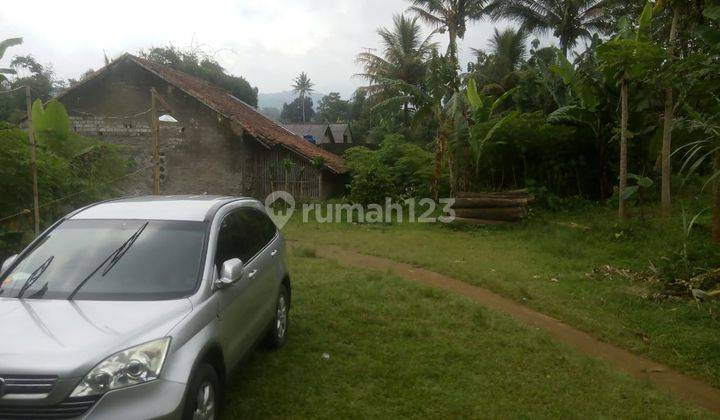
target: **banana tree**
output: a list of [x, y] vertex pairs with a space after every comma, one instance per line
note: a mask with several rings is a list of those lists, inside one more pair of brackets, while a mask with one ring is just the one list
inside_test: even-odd
[[[486, 96], [479, 93], [474, 79], [469, 78], [467, 82], [467, 87], [466, 96], [471, 112], [469, 120], [470, 150], [473, 159], [475, 174], [478, 175], [480, 168], [480, 161], [484, 150], [487, 144], [492, 141], [497, 131], [504, 125], [507, 120], [515, 115], [515, 110], [506, 114], [501, 118], [497, 119], [496, 116], [498, 108], [514, 93], [515, 89], [508, 90], [497, 98]], [[487, 129], [487, 122], [496, 121]]]
[[[689, 143], [677, 149], [675, 153], [684, 152], [683, 162], [680, 172], [688, 175], [698, 171], [710, 161], [712, 168], [711, 174], [703, 185], [703, 189], [712, 186], [713, 194], [712, 237], [715, 243], [720, 243], [720, 99], [717, 88], [720, 71], [720, 30], [708, 25], [701, 25], [696, 30], [696, 34], [708, 47], [709, 54], [702, 56], [693, 64], [689, 65], [685, 72], [686, 76], [706, 81], [702, 86], [706, 88], [703, 96], [711, 101], [702, 112], [695, 109], [687, 103], [683, 107], [684, 113], [689, 117], [683, 121], [683, 125], [690, 131], [700, 134], [700, 139]], [[706, 7], [703, 13], [704, 17], [717, 25], [720, 21], [720, 6]], [[688, 58], [688, 62], [694, 61]]]
[[566, 103], [548, 115], [547, 120], [549, 124], [560, 124], [586, 128], [592, 132], [595, 139], [597, 154], [597, 172], [599, 197], [606, 198], [611, 190], [607, 182], [607, 142], [612, 134], [609, 129], [612, 118], [609, 108], [612, 86], [607, 86], [603, 74], [597, 70], [600, 65], [596, 52], [597, 46], [602, 42], [599, 37], [595, 37], [590, 47], [578, 57], [577, 66], [573, 65], [560, 50], [554, 49], [555, 61], [550, 67], [551, 71], [560, 77], [569, 90]]
[[[22, 44], [23, 40], [22, 38], [11, 38], [0, 41], [0, 61], [4, 55], [8, 48]], [[11, 68], [0, 68], [0, 83], [7, 81], [7, 74], [14, 74], [17, 72]]]

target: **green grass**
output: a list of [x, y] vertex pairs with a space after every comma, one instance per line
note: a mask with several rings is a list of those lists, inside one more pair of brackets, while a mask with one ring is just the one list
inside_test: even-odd
[[[386, 257], [428, 268], [489, 289], [517, 300], [604, 339], [698, 377], [716, 386], [720, 386], [720, 303], [708, 303], [699, 308], [692, 301], [653, 301], [644, 296], [658, 289], [658, 285], [621, 278], [589, 278], [586, 274], [596, 267], [607, 264], [621, 268], [645, 269], [670, 248], [679, 246], [682, 228], [679, 217], [663, 224], [652, 221], [621, 226], [616, 223], [613, 210], [594, 209], [568, 214], [542, 214], [521, 225], [458, 230], [440, 225], [401, 224], [397, 225], [325, 224], [303, 224], [294, 219], [285, 230], [290, 239], [301, 241], [303, 245], [338, 244], [362, 252]], [[588, 226], [590, 231], [556, 224], [573, 222]]]
[[695, 418], [709, 415], [612, 369], [603, 363], [567, 349], [542, 332], [523, 327], [504, 315], [493, 312], [460, 297], [410, 283], [385, 273], [348, 269], [326, 259], [292, 257], [291, 263], [294, 284], [290, 336], [287, 346], [277, 352], [257, 351], [234, 376], [227, 392], [223, 418], [385, 418], [408, 417], [457, 418], [585, 418], [618, 417]]

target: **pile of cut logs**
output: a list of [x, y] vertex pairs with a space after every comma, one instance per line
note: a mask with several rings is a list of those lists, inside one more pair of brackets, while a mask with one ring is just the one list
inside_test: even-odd
[[534, 196], [528, 193], [526, 189], [508, 191], [479, 193], [475, 192], [458, 192], [453, 206], [456, 216], [455, 222], [478, 224], [488, 224], [519, 221], [526, 217], [528, 213], [528, 205], [534, 201]]

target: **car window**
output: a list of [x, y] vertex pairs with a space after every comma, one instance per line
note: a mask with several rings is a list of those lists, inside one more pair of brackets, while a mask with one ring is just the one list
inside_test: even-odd
[[49, 233], [40, 243], [30, 250], [9, 274], [0, 281], [0, 296], [42, 299], [67, 299], [71, 297], [82, 300], [139, 300], [174, 299], [191, 295], [196, 289], [201, 272], [206, 231], [206, 224], [201, 222], [124, 220], [67, 220]]
[[240, 258], [244, 263], [251, 259], [272, 240], [276, 233], [276, 228], [273, 222], [264, 214], [256, 209], [242, 208], [234, 211], [224, 217], [218, 236], [215, 264], [219, 269], [225, 261], [234, 258]]

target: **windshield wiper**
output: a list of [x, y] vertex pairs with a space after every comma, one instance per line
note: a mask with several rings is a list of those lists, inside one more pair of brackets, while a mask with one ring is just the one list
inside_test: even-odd
[[54, 260], [54, 256], [51, 256], [45, 260], [39, 267], [35, 269], [27, 279], [21, 288], [18, 294], [17, 299], [22, 298], [23, 294], [35, 283], [46, 270], [52, 262]]
[[145, 229], [148, 226], [149, 222], [145, 222], [122, 246], [115, 251], [114, 256], [108, 265], [102, 273], [102, 276], [105, 276], [119, 261], [132, 246], [142, 233]]
[[120, 260], [139, 237], [148, 225], [150, 222], [146, 222], [138, 228], [135, 233], [131, 236], [119, 247], [114, 251], [97, 267], [86, 277], [83, 279], [68, 297], [68, 300], [72, 300], [81, 288], [103, 267], [108, 264], [106, 268], [102, 271], [102, 276], [105, 276], [117, 263]]

